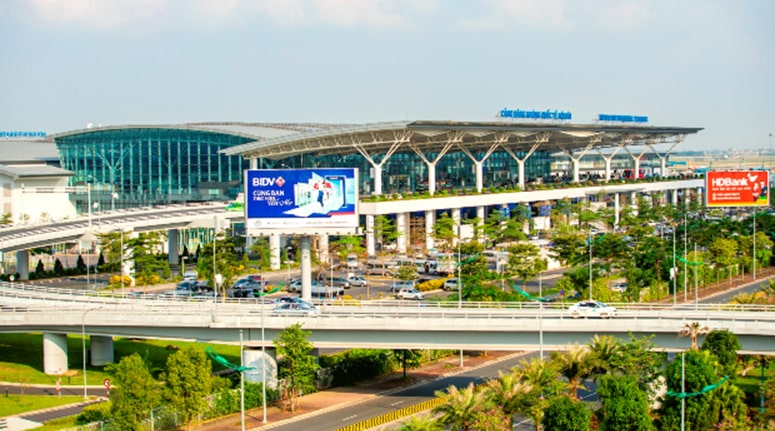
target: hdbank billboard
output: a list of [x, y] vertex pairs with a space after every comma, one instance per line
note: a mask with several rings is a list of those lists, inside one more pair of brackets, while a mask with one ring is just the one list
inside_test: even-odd
[[765, 171], [707, 171], [706, 176], [706, 198], [707, 206], [715, 207], [769, 206], [769, 173]]
[[326, 168], [324, 169], [282, 169], [250, 170], [246, 171], [246, 191], [245, 195], [247, 227], [255, 229], [280, 229], [286, 231], [304, 228], [358, 228], [357, 197], [357, 168]]

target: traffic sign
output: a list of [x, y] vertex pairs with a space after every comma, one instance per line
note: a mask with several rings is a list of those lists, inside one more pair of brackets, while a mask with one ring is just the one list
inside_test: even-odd
[[108, 390], [110, 390], [110, 379], [106, 378], [103, 382], [103, 386]]

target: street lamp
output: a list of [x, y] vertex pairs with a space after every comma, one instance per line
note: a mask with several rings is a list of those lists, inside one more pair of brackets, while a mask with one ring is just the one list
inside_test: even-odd
[[589, 250], [589, 298], [591, 302], [593, 299], [593, 283], [592, 260], [592, 245], [591, 230], [588, 234]]
[[82, 318], [82, 349], [83, 381], [83, 394], [84, 400], [88, 400], [87, 379], [87, 372], [86, 367], [87, 363], [86, 356], [86, 345], [85, 318], [88, 312], [96, 310], [103, 308], [101, 307], [90, 308], [84, 311]]
[[[462, 291], [463, 287], [462, 282], [462, 276], [461, 267], [462, 269], [461, 260], [461, 254], [462, 232], [462, 225], [458, 225], [458, 266], [458, 277], [457, 281], [458, 293], [458, 309], [462, 308]], [[460, 352], [460, 367], [462, 368], [464, 365], [463, 349], [461, 347]]]
[[241, 329], [239, 330], [240, 342], [240, 399], [241, 421], [241, 430], [244, 431], [245, 429], [245, 403], [244, 394], [245, 390], [244, 385], [244, 362], [243, 339], [243, 330]]
[[262, 359], [261, 364], [262, 379], [261, 377], [262, 385], [262, 423], [267, 424], [267, 414], [266, 391], [266, 386], [267, 382], [266, 375], [266, 362], [265, 337], [265, 328], [264, 319], [265, 311], [264, 309], [265, 303], [263, 295], [260, 297], [261, 301], [261, 343]]

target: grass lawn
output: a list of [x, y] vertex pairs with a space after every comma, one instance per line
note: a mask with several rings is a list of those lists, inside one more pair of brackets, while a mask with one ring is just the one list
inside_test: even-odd
[[[0, 334], [0, 349], [3, 353], [0, 362], [0, 381], [24, 384], [44, 384], [54, 386], [59, 376], [43, 374], [43, 345], [41, 332], [27, 334]], [[144, 340], [117, 338], [114, 341], [114, 359], [116, 363], [126, 356], [137, 353], [148, 362], [151, 373], [157, 378], [164, 369], [168, 356], [184, 346], [193, 345], [203, 350], [210, 344], [171, 341], [167, 340]], [[83, 386], [83, 372], [82, 339], [80, 335], [68, 335], [68, 367], [70, 371], [62, 377], [62, 386]], [[87, 366], [87, 381], [89, 385], [102, 385], [103, 380], [112, 376], [101, 367]], [[239, 363], [239, 345], [212, 345], [216, 351], [232, 363]], [[216, 372], [224, 368], [213, 361], [213, 371]], [[87, 350], [90, 344], [87, 338]]]
[[3, 396], [0, 405], [0, 417], [4, 417], [21, 413], [81, 402], [83, 398], [79, 396], [66, 396], [58, 397], [50, 395], [10, 395], [7, 397]]

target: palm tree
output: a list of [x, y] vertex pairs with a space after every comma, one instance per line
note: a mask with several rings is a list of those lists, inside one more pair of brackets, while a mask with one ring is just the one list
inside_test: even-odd
[[767, 303], [775, 302], [775, 280], [771, 279], [767, 279], [767, 284], [762, 286], [759, 291], [764, 294]]
[[589, 353], [587, 360], [589, 363], [589, 373], [596, 382], [597, 377], [609, 373], [615, 369], [615, 365], [616, 359], [621, 352], [621, 345], [617, 339], [610, 335], [595, 335], [592, 340], [589, 346]]
[[432, 412], [440, 415], [438, 419], [440, 424], [451, 429], [459, 429], [462, 431], [471, 431], [471, 427], [474, 421], [474, 415], [477, 410], [482, 408], [486, 401], [483, 393], [477, 391], [473, 383], [471, 383], [464, 389], [460, 390], [454, 386], [448, 387], [447, 392], [441, 391], [436, 391], [435, 396], [445, 399], [443, 403], [433, 408]]
[[499, 378], [488, 381], [485, 390], [485, 395], [490, 402], [499, 407], [507, 417], [512, 417], [525, 407], [525, 403], [533, 388], [529, 383], [520, 381], [515, 373], [503, 374], [499, 372]]
[[565, 391], [567, 384], [559, 379], [560, 374], [556, 368], [549, 362], [534, 357], [530, 361], [522, 360], [519, 365], [511, 370], [520, 381], [528, 384], [533, 388], [527, 397], [526, 401], [520, 408], [519, 413], [531, 419], [534, 423], [537, 431], [541, 431], [544, 412], [548, 406], [549, 400], [553, 396]]
[[701, 326], [699, 322], [694, 322], [690, 323], [686, 322], [684, 326], [679, 332], [679, 337], [683, 337], [687, 336], [691, 337], [691, 349], [696, 350], [699, 348], [697, 342], [699, 336], [708, 334], [711, 330], [706, 326]]
[[589, 347], [577, 344], [573, 345], [568, 345], [564, 352], [552, 352], [551, 356], [551, 360], [561, 374], [567, 379], [572, 400], [578, 400], [578, 389], [583, 388], [582, 380], [589, 375], [590, 367], [590, 359], [591, 359]]
[[398, 431], [443, 431], [444, 429], [443, 425], [435, 418], [433, 414], [429, 414], [425, 415], [415, 415], [401, 425], [398, 429]]

